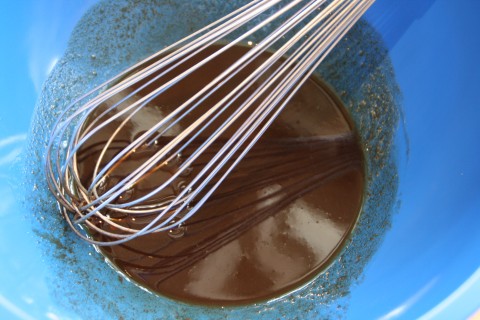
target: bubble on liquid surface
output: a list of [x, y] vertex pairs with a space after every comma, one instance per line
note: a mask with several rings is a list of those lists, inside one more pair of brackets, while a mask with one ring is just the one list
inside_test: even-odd
[[185, 227], [181, 225], [178, 226], [169, 230], [168, 231], [168, 236], [173, 239], [177, 239], [182, 238], [185, 234]]

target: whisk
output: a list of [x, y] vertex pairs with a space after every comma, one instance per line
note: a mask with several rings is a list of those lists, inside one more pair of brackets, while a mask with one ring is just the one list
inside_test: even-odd
[[[48, 145], [45, 166], [48, 186], [56, 198], [67, 223], [83, 239], [97, 245], [116, 245], [149, 233], [167, 231], [180, 227], [200, 209], [258, 141], [294, 95], [327, 55], [375, 0], [289, 0], [255, 0], [147, 58], [77, 99], [62, 112], [55, 125]], [[247, 41], [259, 32], [274, 25], [273, 29], [241, 56], [183, 102], [130, 140], [122, 141], [136, 116], [152, 106], [151, 102], [168, 94], [172, 88], [211, 63], [234, 46]], [[159, 170], [168, 170], [171, 174], [146, 193], [132, 200], [125, 196], [137, 185]], [[81, 155], [87, 145], [95, 145], [98, 149], [95, 154], [94, 167], [87, 182], [79, 173]], [[108, 181], [117, 168], [142, 151], [146, 156], [120, 180], [113, 183]], [[188, 181], [174, 196], [166, 197], [159, 196], [174, 183], [187, 175]], [[111, 239], [98, 242], [82, 232], [82, 225]], [[272, 48], [267, 58], [244, 77], [240, 73]], [[118, 217], [126, 216], [144, 218], [139, 225], [124, 224]], [[237, 83], [233, 89], [212, 102], [212, 98], [236, 78]], [[98, 139], [102, 132], [111, 134], [105, 139]], [[213, 45], [224, 42], [222, 46], [211, 52]], [[207, 103], [209, 107], [199, 113], [200, 107]], [[109, 224], [108, 232], [101, 224]], [[191, 114], [199, 115], [192, 119]], [[194, 166], [199, 169], [192, 172]]]

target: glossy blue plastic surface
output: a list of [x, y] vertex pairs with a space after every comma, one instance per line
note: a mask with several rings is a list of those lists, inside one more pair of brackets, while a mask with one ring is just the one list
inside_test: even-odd
[[[409, 319], [422, 317], [426, 319], [465, 319], [480, 309], [480, 125], [480, 64], [477, 57], [480, 50], [480, 18], [480, 2], [476, 0], [378, 0], [365, 17], [385, 40], [401, 92], [403, 117], [397, 140], [399, 172], [399, 208], [380, 247], [366, 267], [359, 282], [350, 287], [350, 294], [338, 302], [347, 309], [343, 314], [347, 319]], [[72, 29], [82, 16], [96, 1], [23, 0], [4, 4], [0, 14], [0, 32], [3, 44], [0, 54], [0, 177], [0, 319], [82, 319], [82, 314], [60, 302], [58, 295], [63, 290], [51, 286], [51, 262], [38, 247], [38, 235], [31, 230], [28, 215], [42, 215], [37, 210], [26, 211], [20, 202], [24, 197], [19, 156], [25, 148], [34, 107], [48, 74], [64, 53]], [[98, 304], [93, 297], [77, 297], [86, 309], [96, 310]], [[301, 311], [291, 305], [288, 314], [279, 315], [287, 318], [302, 317]], [[98, 309], [99, 317], [119, 317], [109, 311]], [[117, 308], [120, 314], [129, 307], [126, 299]], [[155, 318], [150, 309], [145, 315], [138, 314], [138, 318]], [[241, 317], [237, 311], [230, 317]], [[71, 265], [71, 273], [79, 266]], [[201, 317], [208, 318], [209, 312]]]

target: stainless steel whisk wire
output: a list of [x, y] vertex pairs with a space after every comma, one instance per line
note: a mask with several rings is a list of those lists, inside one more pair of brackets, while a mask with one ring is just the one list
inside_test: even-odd
[[[116, 245], [152, 232], [159, 232], [178, 227], [195, 214], [250, 150], [277, 117], [290, 99], [329, 53], [375, 0], [300, 0], [290, 1], [206, 58], [161, 85], [131, 104], [123, 105], [136, 93], [159, 80], [166, 74], [191, 59], [197, 54], [261, 15], [267, 13], [285, 1], [279, 0], [255, 0], [133, 66], [84, 95], [70, 105], [60, 116], [56, 123], [48, 145], [46, 160], [47, 183], [57, 199], [67, 223], [83, 239], [97, 245]], [[294, 8], [307, 2], [213, 80], [169, 114], [138, 137], [100, 169], [100, 164], [118, 134], [139, 111], [155, 98], [205, 64]], [[106, 192], [99, 194], [98, 189], [116, 163], [143, 145], [151, 146], [181, 120], [251, 62], [294, 28], [300, 26], [300, 30], [290, 37], [258, 67], [235, 88], [148, 159]], [[114, 203], [116, 199], [132, 187], [154, 168], [167, 164], [185, 149], [258, 80], [278, 61], [282, 61], [239, 107], [231, 112], [226, 120], [186, 159], [172, 176], [146, 195], [123, 203]], [[248, 116], [219, 150], [180, 193], [170, 202], [144, 203], [169, 185], [194, 163], [227, 129], [232, 127], [243, 114]], [[102, 148], [94, 169], [92, 181], [89, 186], [82, 186], [78, 170], [78, 152], [84, 143], [106, 126], [121, 117], [125, 118]], [[154, 215], [151, 221], [139, 229], [129, 228], [111, 219], [105, 212], [119, 212], [134, 215]], [[85, 121], [105, 101], [150, 76], [152, 78], [105, 110], [86, 126]], [[92, 239], [79, 230], [82, 224], [113, 239], [108, 241], [99, 241]], [[107, 231], [90, 221], [93, 216], [121, 231], [117, 233]], [[106, 121], [98, 122], [111, 112], [116, 111]], [[251, 109], [255, 102], [263, 98], [256, 108]], [[92, 99], [78, 107], [87, 98]], [[228, 168], [224, 167], [232, 160]]]

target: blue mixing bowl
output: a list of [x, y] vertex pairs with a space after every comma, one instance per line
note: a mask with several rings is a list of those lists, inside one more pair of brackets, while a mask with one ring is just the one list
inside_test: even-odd
[[[479, 120], [480, 65], [477, 61], [480, 2], [476, 0], [377, 0], [364, 18], [319, 71], [340, 94], [360, 130], [369, 162], [369, 196], [362, 210], [362, 217], [347, 246], [332, 265], [304, 288], [272, 302], [233, 308], [220, 308], [192, 306], [154, 295], [125, 280], [106, 264], [95, 250], [75, 237], [63, 224], [41, 179], [42, 139], [46, 138], [50, 121], [69, 99], [162, 45], [152, 40], [160, 38], [166, 43], [235, 5], [236, 0], [224, 5], [220, 1], [202, 0], [183, 2], [180, 9], [173, 1], [102, 1], [25, 0], [1, 4], [0, 26], [4, 47], [0, 54], [2, 99], [0, 109], [0, 239], [0, 319], [225, 319], [320, 318], [372, 319], [460, 319], [480, 317], [480, 175]], [[97, 19], [99, 11], [108, 12], [112, 20], [128, 7], [134, 16], [143, 7], [156, 7], [158, 23], [149, 29], [137, 19], [139, 28], [125, 40], [115, 39], [114, 35], [122, 32], [122, 23], [108, 31], [113, 22]], [[95, 43], [89, 28], [104, 28], [110, 42]], [[165, 26], [176, 19], [175, 31], [165, 34]], [[328, 71], [337, 65], [343, 65], [339, 76]], [[142, 51], [128, 49], [141, 45]], [[382, 149], [390, 152], [383, 157]]]

